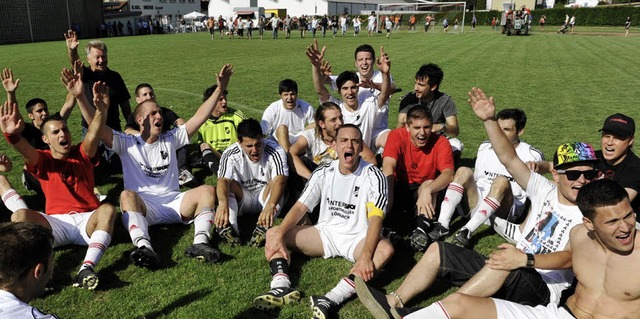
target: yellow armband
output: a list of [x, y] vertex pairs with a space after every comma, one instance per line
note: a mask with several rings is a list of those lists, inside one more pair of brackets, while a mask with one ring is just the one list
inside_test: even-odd
[[367, 208], [367, 218], [373, 217], [375, 216], [379, 217], [384, 218], [384, 211], [381, 209], [375, 206], [372, 202], [368, 202], [366, 206]]

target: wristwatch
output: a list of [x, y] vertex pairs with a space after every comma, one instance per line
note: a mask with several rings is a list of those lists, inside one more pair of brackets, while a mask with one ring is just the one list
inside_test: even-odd
[[535, 258], [533, 254], [527, 253], [529, 254], [526, 254], [527, 257], [526, 268], [534, 268], [535, 266]]

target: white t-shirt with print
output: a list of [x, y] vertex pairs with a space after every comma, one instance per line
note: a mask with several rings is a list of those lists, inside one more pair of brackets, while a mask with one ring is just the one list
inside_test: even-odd
[[124, 189], [136, 191], [134, 192], [162, 195], [172, 191], [179, 191], [179, 185], [178, 181], [179, 173], [176, 154], [176, 150], [189, 143], [189, 138], [185, 125], [181, 125], [162, 134], [156, 142], [150, 144], [141, 139], [139, 135], [130, 135], [113, 130], [112, 150], [120, 156], [123, 170]]
[[16, 296], [9, 292], [4, 290], [0, 290], [0, 319], [26, 319], [30, 318], [37, 319], [57, 319], [57, 316], [43, 313], [37, 309], [22, 301], [17, 298]]
[[320, 204], [319, 218], [317, 224], [325, 226], [336, 233], [348, 235], [356, 235], [366, 231], [368, 227], [367, 204], [370, 203], [385, 213], [387, 208], [387, 183], [384, 174], [375, 166], [361, 159], [355, 173], [345, 175], [339, 172], [339, 161], [334, 161], [319, 167], [313, 172], [298, 201], [302, 203], [310, 210]]

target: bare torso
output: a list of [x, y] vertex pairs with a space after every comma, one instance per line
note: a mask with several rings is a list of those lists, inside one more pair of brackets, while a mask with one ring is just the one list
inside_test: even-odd
[[577, 318], [640, 318], [640, 279], [637, 275], [637, 271], [640, 264], [640, 238], [636, 235], [634, 249], [630, 254], [624, 255], [613, 252], [607, 249], [593, 237], [592, 238], [584, 225], [577, 225], [571, 232], [571, 244], [573, 263], [573, 269], [578, 279], [578, 283], [575, 294], [568, 299], [567, 304]]

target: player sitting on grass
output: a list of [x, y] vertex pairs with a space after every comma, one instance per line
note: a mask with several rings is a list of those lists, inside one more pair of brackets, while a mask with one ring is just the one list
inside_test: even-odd
[[274, 219], [280, 212], [284, 198], [285, 187], [289, 173], [286, 153], [274, 140], [263, 138], [261, 125], [256, 119], [246, 119], [239, 124], [237, 132], [238, 141], [226, 149], [222, 156], [218, 173], [218, 184], [217, 193], [219, 202], [215, 218], [215, 224], [219, 235], [233, 246], [240, 244], [238, 224], [238, 216], [245, 214], [259, 214], [257, 223], [252, 235], [249, 245], [256, 247], [261, 246], [264, 242], [267, 229], [273, 225]]
[[[56, 115], [46, 118], [41, 125], [43, 140], [49, 146], [49, 150], [37, 150], [26, 141], [20, 134], [24, 128], [24, 123], [16, 105], [5, 102], [0, 113], [0, 127], [7, 140], [24, 159], [28, 172], [38, 178], [45, 196], [45, 214], [28, 209], [21, 209], [11, 215], [12, 222], [34, 222], [52, 230], [54, 237], [54, 247], [66, 245], [79, 245], [88, 246], [85, 257], [74, 281], [73, 286], [92, 290], [98, 286], [99, 279], [94, 269], [111, 241], [116, 214], [114, 206], [107, 203], [101, 204], [94, 193], [94, 166], [98, 164], [97, 152], [99, 140], [98, 133], [105, 125], [108, 102], [101, 96], [93, 98], [97, 108], [95, 112], [95, 121], [90, 125], [84, 140], [79, 144], [73, 146], [71, 134], [64, 119]], [[100, 85], [95, 84], [93, 90], [99, 89]]]
[[314, 108], [307, 102], [298, 98], [298, 86], [296, 82], [290, 79], [284, 79], [279, 84], [279, 91], [280, 99], [272, 103], [264, 110], [261, 122], [262, 129], [265, 136], [275, 139], [284, 150], [288, 153], [291, 145], [295, 143], [298, 138], [300, 133], [310, 124], [314, 123]]
[[387, 221], [389, 226], [395, 230], [407, 223], [417, 225], [411, 236], [411, 245], [415, 250], [423, 252], [428, 246], [429, 242], [427, 235], [432, 224], [429, 220], [435, 217], [436, 198], [439, 192], [446, 188], [452, 180], [454, 173], [453, 158], [451, 148], [446, 138], [431, 131], [432, 124], [432, 116], [427, 106], [417, 105], [409, 111], [406, 127], [395, 129], [391, 131], [383, 152], [383, 171], [389, 182], [390, 192], [392, 192], [394, 212]]
[[[520, 218], [525, 216], [530, 205], [526, 205], [526, 194], [511, 176], [505, 166], [501, 164], [490, 142], [486, 141], [479, 146], [475, 163], [475, 172], [467, 167], [460, 167], [456, 172], [452, 182], [448, 187], [443, 200], [437, 222], [429, 234], [430, 240], [439, 241], [449, 234], [449, 227], [452, 216], [458, 205], [462, 204], [462, 208], [472, 218], [455, 234], [454, 243], [462, 247], [468, 247], [471, 236], [477, 228], [495, 215], [512, 222], [517, 222]], [[527, 119], [524, 111], [517, 109], [504, 109], [497, 113], [497, 122], [500, 127], [515, 149], [517, 156], [524, 162], [539, 161], [543, 159], [542, 153], [530, 145], [521, 141], [520, 137], [524, 131]], [[513, 242], [512, 233], [507, 231], [515, 227], [501, 227], [507, 225], [504, 220], [494, 224], [496, 231], [506, 239]]]
[[[320, 166], [314, 171], [301, 196], [283, 220], [282, 224], [269, 230], [265, 247], [265, 256], [269, 262], [272, 278], [269, 292], [254, 298], [254, 306], [260, 309], [272, 309], [299, 300], [300, 292], [292, 288], [289, 278], [289, 248], [309, 256], [329, 258], [339, 256], [355, 263], [348, 276], [340, 280], [336, 287], [324, 296], [310, 296], [314, 318], [328, 318], [330, 313], [339, 305], [355, 294], [354, 280], [356, 275], [368, 281], [390, 260], [394, 251], [390, 242], [380, 236], [381, 228], [387, 205], [387, 186], [385, 177], [379, 169], [361, 159], [360, 154], [363, 147], [362, 134], [354, 124], [346, 124], [338, 129], [335, 145], [338, 155], [338, 160]], [[316, 225], [297, 225], [299, 220], [316, 205], [320, 205], [319, 219]]]
[[[148, 231], [148, 225], [194, 222], [195, 230], [193, 244], [185, 250], [185, 255], [212, 263], [218, 261], [221, 253], [209, 244], [214, 215], [213, 210], [215, 202], [215, 187], [208, 185], [203, 185], [182, 193], [179, 191], [177, 162], [175, 159], [176, 149], [188, 144], [191, 137], [208, 117], [215, 105], [221, 92], [225, 89], [233, 72], [233, 67], [227, 64], [223, 66], [217, 76], [218, 90], [200, 106], [194, 115], [185, 124], [173, 129], [166, 133], [162, 133], [162, 113], [157, 103], [150, 99], [136, 106], [135, 115], [141, 135], [128, 135], [102, 126], [99, 133], [101, 139], [106, 146], [121, 156], [123, 169], [124, 189], [120, 196], [123, 223], [136, 247], [130, 255], [132, 262], [138, 266], [157, 269], [160, 265], [159, 258], [152, 248]], [[82, 83], [76, 75], [66, 72], [65, 76], [68, 82], [74, 82], [76, 90], [82, 91]], [[79, 104], [83, 115], [88, 122], [93, 119], [92, 109], [79, 100]], [[105, 95], [109, 88], [102, 86], [96, 92], [101, 95]]]
[[492, 146], [500, 161], [515, 180], [526, 192], [533, 205], [525, 223], [520, 225], [515, 236], [516, 246], [505, 244], [498, 246], [498, 250], [491, 255], [491, 260], [504, 256], [527, 256], [529, 268], [520, 268], [498, 274], [486, 272], [484, 268], [488, 258], [475, 251], [444, 242], [437, 242], [431, 245], [406, 277], [398, 289], [385, 296], [363, 283], [357, 284], [359, 298], [377, 318], [389, 318], [392, 310], [405, 314], [410, 310], [403, 306], [420, 293], [431, 287], [437, 278], [446, 278], [455, 286], [462, 286], [459, 291], [476, 296], [495, 296], [527, 305], [542, 305], [559, 302], [562, 291], [571, 285], [573, 273], [567, 270], [545, 270], [546, 253], [568, 250], [569, 232], [574, 226], [582, 223], [582, 215], [575, 202], [579, 189], [598, 176], [598, 172], [593, 169], [596, 161], [595, 152], [588, 143], [569, 143], [560, 145], [554, 155], [553, 182], [531, 171], [517, 155], [512, 143], [503, 132], [496, 119], [493, 97], [487, 98], [481, 90], [473, 88], [469, 95], [469, 103], [478, 117], [482, 120]]

